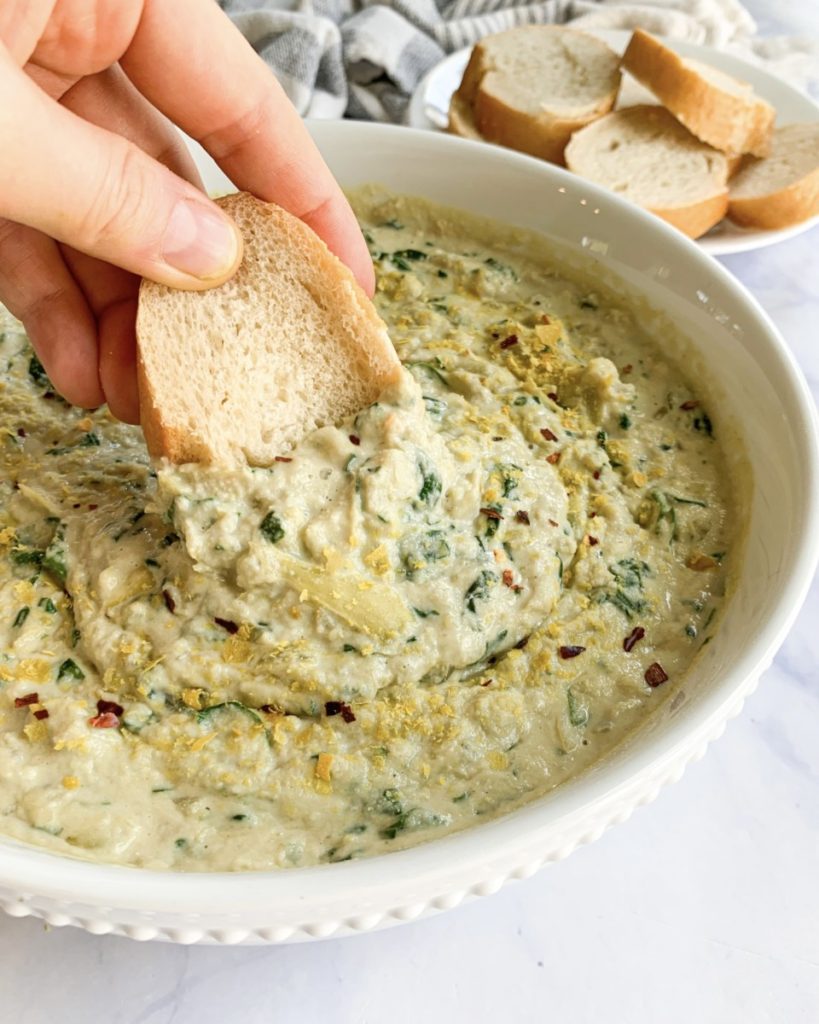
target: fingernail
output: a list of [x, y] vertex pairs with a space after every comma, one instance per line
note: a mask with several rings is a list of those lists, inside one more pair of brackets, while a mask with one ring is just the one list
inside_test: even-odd
[[205, 204], [190, 200], [180, 200], [173, 209], [164, 234], [162, 256], [166, 264], [183, 273], [204, 280], [220, 277], [232, 268], [237, 258], [240, 242], [236, 229], [228, 219]]

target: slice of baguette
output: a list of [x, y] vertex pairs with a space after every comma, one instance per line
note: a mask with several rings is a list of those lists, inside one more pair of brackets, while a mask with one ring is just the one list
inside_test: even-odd
[[819, 122], [805, 124], [793, 124], [778, 129], [774, 132], [771, 156], [761, 159], [747, 158], [731, 183], [728, 214], [737, 224], [766, 229], [777, 229], [801, 222], [819, 214]]
[[458, 108], [471, 109], [475, 128], [487, 140], [558, 163], [562, 162], [564, 148], [572, 133], [613, 107], [620, 83], [619, 58], [606, 44], [582, 32], [555, 26], [524, 26], [486, 37], [474, 47], [454, 102], [450, 129], [460, 134], [459, 125], [464, 123]]
[[475, 125], [472, 109], [456, 92], [452, 97], [449, 110], [448, 132], [466, 138], [483, 141], [483, 137]]
[[728, 162], [725, 155], [699, 141], [665, 109], [658, 106], [638, 105], [610, 113], [575, 134], [566, 149], [566, 159], [569, 169], [646, 208], [693, 238], [697, 238], [725, 216], [728, 202]]
[[269, 465], [313, 428], [337, 422], [372, 402], [399, 375], [401, 367], [384, 325], [353, 276], [306, 224], [278, 207], [240, 192], [217, 201], [236, 222], [244, 238], [244, 259], [236, 275], [225, 284], [205, 292], [178, 291], [146, 280], [141, 283], [137, 319], [138, 356], [137, 365], [142, 425], [150, 454], [177, 462]]
[[768, 154], [775, 116], [775, 108], [755, 95], [751, 86], [699, 61], [683, 58], [647, 32], [636, 29], [623, 56], [622, 66], [653, 93], [661, 103], [700, 140], [729, 154], [751, 153], [760, 157]]

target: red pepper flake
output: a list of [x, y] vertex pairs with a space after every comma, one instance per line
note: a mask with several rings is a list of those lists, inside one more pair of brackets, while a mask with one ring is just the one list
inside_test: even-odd
[[623, 649], [627, 652], [631, 652], [638, 641], [644, 638], [645, 634], [645, 629], [639, 626], [634, 628], [630, 634], [623, 640]]
[[169, 612], [173, 614], [175, 611], [176, 603], [170, 592], [166, 589], [163, 589], [162, 595], [165, 605]]
[[523, 589], [521, 585], [514, 583], [514, 575], [512, 570], [508, 569], [503, 570], [502, 577], [503, 584], [513, 590], [513, 592], [518, 593]]
[[122, 706], [115, 702], [103, 699], [99, 699], [96, 704], [97, 710], [99, 714], [113, 714], [117, 716], [121, 716], [124, 710]]
[[558, 394], [555, 392], [549, 392], [548, 394], [547, 392], [547, 397], [551, 400], [557, 402], [558, 398]]
[[518, 336], [514, 334], [511, 334], [504, 339], [504, 340], [500, 342], [500, 349], [504, 350], [514, 346], [518, 344], [519, 342]]
[[34, 718], [38, 720], [43, 720], [49, 718], [49, 713], [46, 708], [42, 708], [33, 712]]
[[120, 723], [118, 718], [114, 713], [107, 712], [98, 715], [89, 719], [89, 724], [95, 728], [118, 728]]
[[19, 427], [17, 430], [17, 436], [24, 438], [27, 436], [25, 429], [23, 427]]
[[354, 446], [360, 446], [361, 440], [359, 436], [352, 434], [348, 436], [350, 441]]
[[279, 456], [275, 456], [274, 461], [282, 463], [289, 463], [293, 461], [292, 457]]
[[547, 325], [551, 323], [550, 317], [546, 314], [542, 314], [540, 318], [541, 324]]
[[546, 457], [546, 461], [551, 464], [554, 465], [558, 464], [560, 460], [561, 454], [560, 452], [554, 452]]
[[631, 373], [633, 369], [633, 364], [628, 364], [621, 368], [621, 375], [627, 375]]
[[559, 655], [563, 660], [574, 658], [583, 653], [587, 649], [583, 646], [573, 645], [567, 645], [559, 647]]
[[541, 428], [540, 432], [544, 439], [548, 441], [557, 441], [558, 439], [556, 435], [552, 431], [547, 428]]
[[88, 506], [88, 510], [90, 511], [94, 511], [98, 509], [98, 504], [89, 504]]
[[490, 519], [497, 520], [501, 520], [504, 518], [502, 514], [495, 509], [487, 507], [482, 507], [478, 510], [485, 516]]
[[17, 708], [25, 707], [34, 704], [39, 703], [39, 697], [37, 692], [32, 692], [22, 697], [14, 698], [14, 707]]
[[660, 664], [655, 662], [649, 666], [645, 673], [645, 681], [650, 687], [655, 688], [666, 682], [670, 678]]
[[480, 685], [483, 687], [487, 687], [491, 685], [493, 681], [492, 677], [490, 679], [483, 681]]
[[515, 515], [516, 522], [527, 525], [530, 525], [530, 517], [528, 512], [524, 510], [518, 510]]
[[233, 621], [214, 616], [214, 622], [222, 628], [226, 630], [229, 634], [233, 635], [237, 633], [240, 627]]
[[325, 712], [328, 717], [336, 716], [340, 714], [345, 723], [355, 722], [356, 718], [350, 706], [343, 701], [327, 701], [325, 704]]
[[601, 469], [600, 471], [599, 469], [594, 471], [593, 475], [593, 479], [595, 480], [599, 480], [601, 475]]
[[595, 518], [597, 515], [596, 511], [591, 511], [588, 517], [591, 519]]
[[597, 537], [588, 534], [588, 542], [589, 546], [594, 546], [598, 545], [599, 541]]
[[689, 411], [699, 407], [700, 404], [698, 400], [687, 400], [679, 406], [680, 410]]
[[48, 400], [56, 398], [56, 393], [50, 390], [43, 393], [42, 398]]
[[558, 527], [559, 523], [556, 521], [550, 518], [551, 519], [548, 519], [549, 524], [554, 527]]
[[514, 646], [515, 649], [520, 650], [524, 649], [528, 644], [530, 637], [527, 635], [520, 639]]
[[81, 506], [80, 502], [75, 504], [73, 504], [72, 507], [74, 509], [79, 509]]

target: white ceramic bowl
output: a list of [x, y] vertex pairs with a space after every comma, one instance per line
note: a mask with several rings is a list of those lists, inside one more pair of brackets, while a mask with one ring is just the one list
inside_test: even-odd
[[[778, 333], [754, 300], [719, 265], [673, 229], [606, 192], [548, 164], [507, 151], [441, 135], [371, 124], [327, 122], [314, 124], [312, 131], [333, 171], [345, 186], [372, 181], [543, 232], [620, 276], [630, 290], [673, 317], [699, 351], [709, 374], [728, 396], [720, 417], [734, 418], [752, 455], [755, 483], [749, 503], [750, 526], [742, 575], [719, 631], [687, 679], [682, 695], [656, 711], [648, 728], [585, 776], [505, 817], [413, 849], [363, 861], [276, 872], [236, 874], [172, 874], [86, 863], [0, 840], [0, 905], [12, 915], [38, 915], [53, 925], [76, 924], [91, 931], [191, 943], [283, 942], [357, 932], [408, 920], [495, 891], [509, 879], [527, 877], [548, 862], [559, 860], [650, 800], [713, 740], [741, 707], [786, 634], [805, 595], [819, 554], [819, 463], [815, 411], [804, 381]], [[210, 168], [205, 171], [211, 187], [223, 185]]]

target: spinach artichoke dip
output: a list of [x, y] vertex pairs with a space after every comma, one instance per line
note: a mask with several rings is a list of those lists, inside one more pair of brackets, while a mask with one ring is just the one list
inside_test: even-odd
[[67, 405], [57, 396], [19, 326], [7, 316], [0, 337], [0, 489], [0, 833], [86, 859], [161, 869], [245, 870], [312, 865], [384, 853], [459, 830], [530, 801], [577, 774], [632, 732], [676, 687], [712, 630], [736, 553], [737, 521], [724, 454], [705, 397], [618, 296], [572, 277], [539, 242], [529, 248], [420, 201], [369, 193], [357, 205], [379, 276], [376, 302], [406, 369], [399, 383], [349, 422], [316, 430], [270, 466], [236, 469], [149, 463], [140, 430]]

